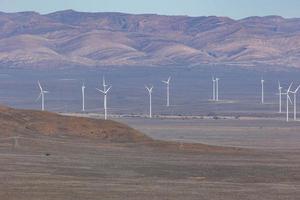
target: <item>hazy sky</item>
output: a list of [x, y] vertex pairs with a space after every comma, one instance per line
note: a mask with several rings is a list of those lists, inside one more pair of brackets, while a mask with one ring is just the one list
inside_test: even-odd
[[0, 10], [5, 12], [28, 11], [36, 11], [42, 13], [47, 13], [60, 10], [73, 9], [78, 11], [99, 12], [115, 12], [138, 13], [151, 13], [171, 15], [209, 16], [207, 15], [228, 16], [234, 18], [242, 18], [250, 16], [280, 15], [286, 17], [300, 17], [300, 0], [0, 0]]

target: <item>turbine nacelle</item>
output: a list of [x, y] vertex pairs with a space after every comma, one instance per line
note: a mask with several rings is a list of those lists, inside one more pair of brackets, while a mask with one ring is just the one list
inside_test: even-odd
[[144, 87], [149, 91], [147, 92], [152, 93], [153, 89], [153, 86], [150, 87], [146, 86]]
[[170, 77], [166, 80], [168, 81], [161, 81], [166, 84], [170, 84], [171, 77]]
[[102, 90], [101, 90], [97, 88], [95, 89], [97, 90], [105, 95], [107, 95], [107, 94], [112, 87], [111, 85], [108, 89]]

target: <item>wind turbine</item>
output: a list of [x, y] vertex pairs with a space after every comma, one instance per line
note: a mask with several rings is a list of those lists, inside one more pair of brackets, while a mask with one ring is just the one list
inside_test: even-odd
[[146, 86], [145, 87], [147, 90], [149, 94], [149, 118], [152, 118], [152, 96], [153, 86], [150, 87]]
[[168, 81], [161, 81], [167, 85], [167, 101], [166, 106], [169, 107], [170, 105], [170, 83], [171, 77], [170, 77], [166, 80]]
[[212, 80], [213, 86], [212, 84], [213, 88], [212, 90], [213, 94], [212, 96], [214, 97], [212, 98], [214, 102], [216, 99], [216, 90], [215, 92], [216, 86], [216, 80], [213, 76], [212, 78]]
[[107, 120], [107, 95], [110, 89], [111, 89], [111, 85], [107, 90], [106, 87], [109, 86], [105, 84], [105, 80], [103, 77], [103, 90], [101, 90], [97, 88], [95, 89], [97, 90], [103, 94], [104, 96], [104, 106], [105, 116], [105, 120]]
[[289, 95], [291, 87], [293, 83], [291, 83], [286, 93], [285, 92], [286, 96], [286, 99], [287, 97], [286, 102], [287, 109], [286, 112], [286, 120], [288, 123], [289, 119], [289, 100], [291, 103], [292, 105], [292, 103], [291, 99]]
[[278, 86], [279, 94], [278, 92], [279, 98], [279, 113], [282, 113], [282, 96], [283, 92], [282, 94], [282, 88], [280, 83], [278, 80]]
[[217, 101], [219, 101], [219, 80], [221, 79], [217, 78], [215, 79], [216, 83], [216, 89], [215, 94], [216, 92], [215, 99]]
[[82, 90], [82, 110], [84, 113], [85, 109], [85, 85], [83, 81]]
[[261, 104], [264, 104], [264, 81], [265, 81], [262, 77], [261, 79]]
[[295, 91], [291, 91], [292, 94], [294, 94], [294, 119], [296, 122], [297, 118], [297, 93], [300, 88], [300, 84]]
[[41, 108], [43, 112], [45, 109], [45, 94], [50, 93], [48, 91], [44, 90], [43, 89], [40, 83], [40, 81], [38, 81], [38, 85], [40, 90], [40, 93], [37, 99], [35, 100], [38, 101], [41, 97]]

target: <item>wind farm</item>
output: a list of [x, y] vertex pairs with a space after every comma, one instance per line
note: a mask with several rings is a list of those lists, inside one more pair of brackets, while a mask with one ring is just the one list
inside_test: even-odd
[[[300, 90], [300, 30], [299, 5], [290, 2], [244, 1], [225, 2], [218, 1], [169, 1], [159, 2], [155, 0], [148, 2], [125, 0], [121, 3], [114, 0], [104, 1], [80, 0], [63, 4], [57, 0], [37, 4], [34, 0], [29, 0], [22, 4], [17, 1], [1, 3], [0, 17], [0, 199], [17, 200], [79, 200], [83, 199], [136, 200], [184, 199], [189, 200], [298, 200], [300, 193], [300, 128], [298, 95]], [[53, 11], [56, 7], [68, 7], [67, 10]], [[13, 5], [22, 10], [22, 12], [13, 12]]]
[[[285, 105], [287, 96], [288, 83], [292, 80], [297, 82], [297, 77], [283, 79], [272, 78], [275, 74], [268, 77], [268, 85], [261, 92], [255, 84], [255, 80], [259, 77], [259, 73], [249, 71], [249, 80], [230, 79], [230, 71], [223, 73], [222, 78], [222, 100], [220, 100], [219, 93], [220, 78], [216, 76], [210, 79], [210, 71], [194, 69], [191, 71], [185, 71], [184, 68], [178, 68], [174, 71], [181, 71], [189, 81], [183, 80], [177, 75], [172, 73], [176, 80], [172, 86], [172, 95], [170, 93], [171, 76], [169, 75], [173, 69], [169, 68], [164, 70], [159, 70], [162, 75], [154, 79], [154, 85], [156, 85], [156, 91], [151, 98], [151, 111], [153, 106], [155, 107], [155, 116], [173, 117], [178, 116], [184, 117], [186, 116], [197, 117], [214, 116], [226, 117], [246, 116], [271, 118], [284, 120], [284, 118], [292, 112], [286, 113], [287, 109], [282, 109], [283, 106], [289, 106], [290, 109], [294, 104], [294, 93], [296, 89], [291, 88], [288, 99], [290, 105]], [[143, 73], [143, 69], [139, 69], [132, 75], [125, 70], [115, 77], [113, 73], [108, 71], [90, 72], [91, 78], [85, 77], [89, 81], [81, 82], [82, 78], [78, 75], [83, 72], [79, 70], [72, 75], [64, 79], [73, 80], [67, 82], [63, 81], [64, 87], [59, 86], [60, 82], [55, 81], [55, 75], [53, 80], [36, 74], [36, 80], [43, 79], [43, 84], [51, 87], [51, 95], [47, 95], [48, 91], [37, 81], [40, 92], [38, 98], [40, 105], [33, 102], [34, 97], [27, 96], [24, 101], [21, 101], [23, 97], [17, 97], [21, 92], [16, 84], [16, 93], [11, 102], [12, 105], [17, 105], [17, 107], [33, 109], [40, 107], [41, 110], [46, 110], [45, 102], [47, 101], [47, 110], [62, 113], [75, 113], [85, 112], [89, 114], [99, 114], [107, 118], [108, 114], [108, 102], [110, 106], [110, 116], [142, 116], [146, 115], [149, 117], [150, 107], [149, 103], [143, 101], [143, 87], [138, 87], [139, 84], [144, 85], [143, 79], [136, 79], [140, 72]], [[106, 82], [105, 78], [102, 76], [102, 88], [98, 87], [97, 83], [102, 74], [110, 74], [110, 79], [112, 79], [112, 83], [116, 84], [114, 92], [108, 101], [107, 97], [111, 89]], [[257, 101], [259, 92], [269, 102], [260, 105]], [[103, 99], [99, 99], [98, 93], [86, 93], [86, 89], [92, 90], [94, 88], [103, 95]], [[35, 84], [34, 79], [30, 77], [24, 87], [31, 87]], [[76, 95], [75, 86], [80, 84], [81, 90], [81, 96]], [[200, 74], [200, 79], [192, 76]], [[247, 90], [243, 90], [243, 87], [252, 87]], [[153, 69], [153, 77], [157, 73]], [[172, 97], [172, 106], [170, 106], [171, 95]], [[14, 99], [20, 99], [15, 104]], [[121, 74], [120, 80], [116, 79]], [[165, 79], [165, 75], [170, 78]], [[245, 85], [239, 83], [243, 81]], [[213, 102], [218, 102], [218, 104], [213, 104]], [[9, 101], [4, 104], [10, 104]], [[102, 105], [98, 103], [102, 101]]]

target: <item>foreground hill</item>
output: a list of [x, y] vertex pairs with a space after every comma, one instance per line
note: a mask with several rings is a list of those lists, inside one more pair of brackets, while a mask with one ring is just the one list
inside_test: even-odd
[[94, 119], [82, 117], [65, 116], [54, 113], [30, 110], [24, 110], [16, 109], [0, 106], [0, 139], [20, 137], [21, 138], [38, 138], [44, 136], [52, 138], [69, 138], [71, 141], [79, 139], [86, 139], [101, 143], [103, 142], [112, 144], [113, 143], [129, 143], [135, 146], [152, 148], [165, 151], [175, 151], [180, 150], [196, 152], [204, 152], [237, 153], [247, 151], [246, 149], [223, 147], [219, 146], [208, 145], [197, 143], [188, 143], [184, 144], [177, 142], [155, 140], [132, 128], [120, 123], [114, 121], [108, 120]]
[[20, 110], [4, 107], [0, 107], [0, 119], [1, 137], [8, 136], [40, 134], [50, 136], [79, 136], [89, 138], [94, 138], [100, 141], [119, 142], [138, 142], [151, 141], [151, 139], [139, 132], [125, 125], [108, 120], [108, 121], [74, 117], [67, 117], [52, 113], [27, 110]]
[[192, 66], [210, 63], [245, 66], [255, 66], [259, 65], [279, 67], [300, 67], [300, 19], [285, 19], [279, 16], [253, 17], [237, 20], [224, 17], [217, 17], [213, 16], [207, 17], [170, 16], [152, 15], [134, 15], [119, 13], [86, 13], [67, 10], [44, 15], [33, 12], [11, 13], [0, 13], [0, 67], [39, 67], [94, 66], [114, 66], [123, 65], [131, 66], [188, 65]]
[[[256, 137], [252, 130], [257, 130], [261, 140], [257, 139], [251, 140], [250, 144], [256, 145], [263, 144], [275, 146], [272, 150], [236, 151], [210, 147], [209, 151], [184, 151], [188, 145], [183, 143], [179, 150], [174, 143], [154, 141], [132, 143], [132, 141], [150, 141], [145, 136], [123, 125], [109, 121], [64, 117], [45, 112], [16, 110], [7, 108], [0, 108], [0, 200], [79, 200], [83, 199], [94, 200], [104, 199], [115, 200], [159, 200], [163, 199], [208, 200], [264, 200], [268, 199], [277, 200], [298, 200], [300, 188], [300, 142], [297, 131], [299, 127], [293, 123], [276, 130], [278, 119], [273, 121], [273, 129], [269, 129], [271, 124], [259, 128], [254, 120], [249, 120], [246, 126], [240, 124], [234, 129], [223, 124], [212, 128], [214, 130], [223, 132], [221, 137], [216, 137], [207, 132], [200, 131], [199, 133], [220, 141], [226, 137], [230, 140], [243, 142], [240, 138], [250, 138]], [[296, 144], [295, 148], [286, 148], [281, 144], [281, 139], [268, 139], [273, 136], [277, 138], [282, 137], [290, 137], [291, 144]], [[88, 130], [96, 128], [100, 130], [107, 130], [113, 141], [128, 141], [126, 142], [110, 142], [103, 136], [103, 132], [90, 133]], [[187, 136], [194, 131], [194, 127], [183, 126]], [[209, 149], [203, 145], [197, 145], [198, 149]], [[19, 137], [13, 137], [4, 134], [15, 134]], [[271, 130], [275, 130], [271, 135], [265, 133]], [[88, 135], [77, 135], [82, 132]], [[294, 131], [296, 134], [286, 134]], [[120, 135], [125, 139], [119, 140]], [[85, 129], [84, 124], [90, 127]], [[227, 133], [232, 130], [232, 134]], [[140, 138], [134, 140], [130, 138]], [[151, 146], [145, 144], [156, 145]]]

